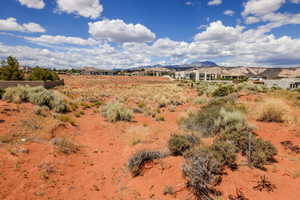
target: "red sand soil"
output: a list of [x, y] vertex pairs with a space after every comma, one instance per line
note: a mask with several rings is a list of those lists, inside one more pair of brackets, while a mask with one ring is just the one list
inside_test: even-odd
[[[179, 199], [195, 199], [185, 187], [185, 180], [182, 175], [181, 168], [184, 161], [182, 157], [169, 157], [146, 165], [143, 176], [132, 178], [126, 166], [129, 157], [138, 150], [148, 149], [166, 151], [168, 137], [175, 132], [180, 132], [177, 122], [181, 115], [185, 113], [189, 105], [182, 105], [177, 108], [176, 112], [164, 112], [165, 121], [158, 122], [141, 114], [135, 114], [134, 122], [127, 122], [109, 123], [98, 113], [93, 113], [90, 109], [81, 117], [76, 119], [77, 127], [60, 127], [57, 131], [72, 136], [77, 144], [81, 145], [81, 151], [75, 154], [67, 155], [56, 152], [51, 142], [38, 142], [22, 143], [18, 148], [28, 149], [30, 153], [18, 153], [14, 156], [0, 144], [0, 199], [11, 200], [33, 200], [37, 199], [58, 200], [133, 200], [154, 199], [158, 200]], [[293, 154], [283, 148], [280, 141], [289, 140], [300, 146], [300, 128], [289, 127], [284, 124], [253, 122], [257, 127], [257, 134], [261, 137], [272, 142], [280, 152], [276, 157], [277, 163], [267, 166], [267, 171], [262, 171], [244, 166], [240, 166], [238, 170], [234, 171], [227, 170], [228, 174], [224, 176], [221, 185], [218, 187], [226, 200], [228, 194], [233, 194], [237, 188], [241, 188], [249, 199], [262, 200], [298, 200], [300, 195], [300, 155]], [[143, 142], [133, 146], [125, 139], [128, 130], [139, 125], [143, 125], [149, 128], [148, 142]], [[15, 112], [9, 116], [1, 113], [0, 135], [7, 132], [15, 121], [26, 117], [26, 112]], [[154, 80], [163, 82], [168, 80], [162, 78], [146, 77], [128, 77], [119, 79], [115, 77], [104, 77], [104, 81], [117, 83], [126, 82], [139, 84], [146, 80], [147, 84]], [[278, 187], [273, 193], [253, 191], [253, 187], [261, 175], [266, 175], [271, 182]], [[175, 192], [175, 196], [162, 194], [166, 186], [171, 186]], [[0, 101], [0, 111], [7, 107], [11, 109], [17, 106]], [[66, 77], [66, 83], [76, 84], [76, 77]], [[31, 105], [25, 103], [25, 108], [32, 109]]]

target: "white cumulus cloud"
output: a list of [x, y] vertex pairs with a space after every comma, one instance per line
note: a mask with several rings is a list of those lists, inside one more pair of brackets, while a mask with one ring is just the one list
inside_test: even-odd
[[214, 6], [222, 4], [222, 0], [210, 0], [208, 3], [209, 6]]
[[45, 6], [44, 0], [18, 0], [21, 4], [27, 6], [28, 8], [43, 9]]
[[58, 11], [63, 12], [76, 14], [76, 15], [94, 19], [99, 17], [103, 11], [103, 7], [99, 0], [56, 0], [57, 2], [58, 7]]
[[156, 37], [154, 33], [142, 24], [127, 24], [122, 20], [117, 19], [115, 20], [104, 20], [96, 22], [91, 22], [87, 25], [89, 25], [89, 33], [96, 39], [101, 40], [105, 40], [113, 42], [118, 42], [122, 43], [127, 42], [135, 42], [139, 43], [153, 41]]
[[88, 39], [84, 39], [77, 37], [70, 37], [58, 35], [54, 36], [48, 35], [42, 35], [39, 37], [25, 37], [25, 39], [30, 41], [34, 43], [41, 44], [69, 44], [86, 46], [90, 46], [98, 44], [99, 43], [95, 40], [90, 38]]
[[227, 10], [225, 11], [224, 12], [225, 16], [226, 15], [232, 16], [236, 13], [232, 10]]
[[0, 30], [3, 31], [11, 31], [28, 32], [46, 32], [46, 31], [41, 25], [32, 22], [23, 24], [19, 24], [15, 18], [8, 18], [6, 19], [0, 19]]

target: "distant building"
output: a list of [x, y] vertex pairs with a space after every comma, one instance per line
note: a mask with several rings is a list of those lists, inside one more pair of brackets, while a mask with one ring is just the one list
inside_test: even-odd
[[291, 89], [300, 88], [300, 79], [294, 78], [296, 79], [283, 78], [285, 79], [268, 80], [263, 80], [264, 83], [266, 87], [270, 88], [274, 87], [278, 87], [284, 89]]

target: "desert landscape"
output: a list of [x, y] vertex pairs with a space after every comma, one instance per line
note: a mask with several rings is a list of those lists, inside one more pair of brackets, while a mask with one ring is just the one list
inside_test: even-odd
[[0, 0], [0, 200], [300, 200], [300, 0], [63, 0]]
[[[297, 200], [299, 195], [298, 186], [300, 182], [300, 139], [299, 92], [276, 89], [267, 89], [260, 85], [245, 82], [232, 85], [185, 81], [176, 81], [162, 77], [88, 76], [62, 75], [66, 85], [47, 90], [39, 88], [31, 89], [32, 94], [25, 92], [30, 87], [22, 86], [7, 89], [0, 102], [0, 168], [0, 198], [9, 200], [38, 199], [158, 199], [284, 199]], [[60, 103], [41, 104], [50, 94], [58, 98]], [[39, 102], [26, 99], [26, 93], [30, 98], [35, 93], [39, 94]], [[247, 134], [243, 140], [243, 133]]]

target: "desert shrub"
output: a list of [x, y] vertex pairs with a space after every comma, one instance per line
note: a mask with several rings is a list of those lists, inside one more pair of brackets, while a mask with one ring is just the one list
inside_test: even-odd
[[131, 173], [133, 177], [137, 176], [141, 174], [145, 163], [148, 162], [165, 157], [166, 155], [160, 152], [156, 151], [147, 151], [146, 150], [138, 152], [131, 157], [128, 162], [128, 168]]
[[59, 77], [56, 72], [50, 71], [50, 70], [38, 67], [34, 67], [36, 68], [33, 68], [31, 73], [29, 75], [28, 80], [37, 81], [54, 81], [59, 80]]
[[76, 121], [71, 117], [67, 115], [57, 114], [59, 115], [55, 115], [55, 118], [63, 122], [69, 123], [73, 126], [76, 126]]
[[103, 116], [107, 118], [107, 120], [111, 122], [122, 121], [131, 121], [133, 115], [132, 111], [126, 108], [121, 104], [117, 102], [112, 102], [108, 104], [107, 104], [102, 111]]
[[223, 165], [225, 165], [233, 169], [237, 167], [236, 161], [238, 149], [233, 143], [229, 141], [215, 140], [213, 144], [209, 147], [210, 151], [214, 154], [215, 158]]
[[283, 116], [284, 118], [285, 109], [280, 106], [274, 103], [269, 103], [264, 105], [260, 114], [258, 118], [259, 121], [272, 122], [283, 122], [284, 120]]
[[242, 154], [242, 155], [247, 156], [250, 163], [252, 165], [263, 170], [264, 166], [274, 161], [274, 156], [277, 155], [277, 151], [275, 147], [269, 142], [257, 137], [257, 136], [252, 133], [250, 129], [248, 131], [246, 127], [245, 129], [237, 131], [228, 132], [224, 132], [220, 135], [218, 139], [221, 141], [231, 141], [238, 149]]
[[187, 185], [198, 199], [212, 199], [211, 195], [214, 191], [213, 187], [220, 182], [220, 176], [222, 172], [222, 165], [214, 156], [211, 152], [199, 149], [199, 150], [193, 152], [190, 156], [186, 158], [186, 162], [183, 166], [183, 173], [187, 180]]
[[42, 87], [32, 87], [24, 86], [18, 85], [20, 86], [9, 88], [7, 88], [3, 96], [3, 99], [10, 102], [17, 103], [26, 102], [30, 102], [36, 105], [42, 106], [46, 106], [55, 111], [56, 112], [65, 112], [68, 110], [67, 105], [65, 101], [63, 96], [60, 93], [53, 91], [48, 90]]
[[172, 155], [183, 155], [184, 152], [191, 149], [192, 148], [196, 145], [199, 144], [200, 139], [197, 137], [193, 135], [184, 135], [172, 134], [168, 142], [168, 146], [169, 150]]
[[13, 87], [9, 88], [6, 89], [4, 94], [3, 95], [3, 99], [10, 102], [16, 103], [20, 103], [28, 100], [28, 87], [19, 85], [17, 87]]
[[264, 169], [264, 165], [266, 165], [274, 161], [274, 156], [277, 155], [277, 151], [275, 147], [268, 141], [265, 141], [259, 138], [254, 138], [253, 142], [253, 146], [251, 147], [250, 156], [250, 161], [253, 166], [262, 169]]
[[256, 84], [249, 82], [242, 82], [244, 83], [240, 83], [237, 88], [240, 91], [245, 91], [259, 93], [257, 92], [264, 93], [268, 91], [268, 89], [265, 85], [261, 84]]
[[24, 75], [23, 71], [19, 69], [19, 63], [17, 59], [11, 56], [10, 56], [8, 57], [7, 57], [6, 61], [2, 67], [0, 69], [0, 80], [24, 80]]
[[180, 121], [181, 125], [186, 129], [199, 132], [204, 136], [211, 136], [219, 133], [224, 129], [237, 130], [241, 129], [248, 125], [243, 114], [239, 111], [235, 110], [235, 107], [230, 105], [217, 103], [211, 103], [208, 105], [203, 107], [200, 111], [189, 113], [188, 117], [184, 118]]
[[69, 155], [69, 154], [78, 153], [76, 152], [80, 151], [80, 146], [75, 144], [70, 140], [68, 138], [62, 137], [64, 138], [55, 138], [52, 140], [52, 144], [56, 146], [58, 152], [59, 152]]
[[228, 95], [234, 92], [235, 92], [235, 90], [233, 86], [231, 85], [221, 85], [223, 86], [219, 86], [212, 94], [212, 96], [217, 97], [223, 97]]
[[214, 125], [215, 121], [218, 117], [220, 110], [220, 106], [216, 106], [212, 105], [214, 106], [206, 106], [204, 107], [200, 110], [196, 112], [190, 112], [186, 118], [181, 119], [180, 123], [185, 129], [198, 132], [202, 134], [204, 136], [209, 136], [213, 134], [213, 130], [215, 127]]

